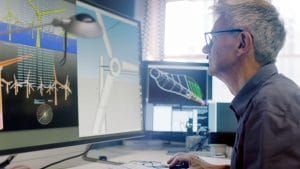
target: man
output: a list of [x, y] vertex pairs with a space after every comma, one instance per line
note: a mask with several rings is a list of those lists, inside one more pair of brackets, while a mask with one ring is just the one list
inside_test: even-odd
[[203, 48], [203, 52], [207, 55], [209, 62], [209, 70], [210, 74], [217, 77], [225, 83], [235, 97], [231, 104], [231, 108], [236, 114], [238, 121], [238, 127], [236, 133], [236, 138], [231, 160], [231, 166], [210, 164], [191, 154], [177, 154], [170, 159], [167, 163], [172, 166], [179, 162], [185, 161], [189, 163], [191, 169], [221, 169], [225, 168], [238, 169], [300, 169], [300, 89], [296, 84], [283, 75], [278, 73], [275, 64], [276, 58], [284, 43], [286, 33], [282, 22], [280, 21], [278, 12], [272, 4], [265, 0], [219, 0], [213, 8], [218, 17], [211, 32], [205, 34], [207, 44]]

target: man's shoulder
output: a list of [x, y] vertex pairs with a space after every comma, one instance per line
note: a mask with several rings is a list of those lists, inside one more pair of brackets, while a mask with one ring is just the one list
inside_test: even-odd
[[281, 74], [276, 74], [278, 75], [273, 76], [267, 80], [265, 82], [260, 88], [258, 91], [258, 96], [261, 96], [265, 98], [262, 99], [264, 99], [271, 97], [271, 98], [278, 97], [282, 97], [295, 95], [299, 95], [300, 98], [300, 89], [298, 85], [293, 81], [285, 76]]
[[260, 88], [254, 97], [252, 101], [252, 105], [254, 106], [256, 110], [267, 111], [274, 111], [278, 112], [285, 111], [294, 111], [297, 109], [300, 113], [300, 89], [293, 81], [286, 77], [280, 74], [274, 76], [266, 81]]

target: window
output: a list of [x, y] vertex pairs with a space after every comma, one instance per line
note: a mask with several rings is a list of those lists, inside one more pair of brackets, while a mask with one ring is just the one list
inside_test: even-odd
[[300, 40], [300, 32], [298, 28], [300, 27], [300, 20], [296, 17], [300, 15], [299, 7], [300, 3], [300, 2], [292, 0], [272, 0], [272, 2], [276, 7], [279, 11], [282, 18], [284, 20], [285, 26], [287, 33], [285, 45], [280, 54], [283, 55], [290, 55], [288, 56], [296, 55], [300, 55], [300, 48], [298, 47], [298, 43]]
[[202, 48], [205, 44], [204, 36], [203, 33], [211, 29], [213, 22], [213, 17], [211, 13], [210, 15], [209, 7], [213, 5], [213, 0], [202, 0], [184, 1], [186, 0], [178, 1], [170, 0], [166, 2], [165, 25], [165, 31], [164, 54], [166, 59], [169, 60], [176, 59], [177, 61], [180, 60], [195, 61], [199, 59], [205, 59], [205, 58], [202, 52]]
[[294, 16], [299, 16], [300, 12], [298, 8], [300, 4], [298, 1], [288, 0], [272, 0], [272, 2], [276, 7], [278, 9], [281, 16], [284, 21], [287, 34], [285, 44], [279, 55], [276, 63], [280, 72], [287, 76], [297, 83], [300, 87], [300, 77], [298, 71], [300, 63], [300, 48], [298, 47], [298, 43], [300, 40], [300, 32], [298, 28], [300, 27], [300, 20], [296, 17]]

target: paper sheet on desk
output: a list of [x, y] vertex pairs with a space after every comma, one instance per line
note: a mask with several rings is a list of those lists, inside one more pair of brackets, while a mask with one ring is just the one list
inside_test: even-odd
[[211, 152], [205, 151], [190, 151], [192, 152], [188, 152], [195, 155], [199, 157], [205, 161], [209, 163], [220, 165], [224, 164], [229, 165], [230, 165], [230, 161], [232, 161], [228, 158], [225, 158], [225, 156], [211, 156]]
[[70, 168], [68, 169], [114, 169], [120, 166], [115, 165], [100, 163], [95, 162], [91, 162], [91, 163], [86, 164]]
[[200, 158], [209, 163], [218, 165], [227, 164], [225, 165], [230, 165], [230, 159], [226, 158], [211, 157], [199, 156]]

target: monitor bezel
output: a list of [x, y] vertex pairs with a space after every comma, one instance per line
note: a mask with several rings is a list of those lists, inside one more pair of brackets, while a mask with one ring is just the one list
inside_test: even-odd
[[80, 145], [85, 144], [95, 144], [105, 142], [110, 142], [126, 140], [128, 139], [141, 138], [145, 136], [145, 132], [143, 131], [139, 131], [135, 132], [119, 133], [114, 134], [98, 136], [88, 137], [78, 140], [63, 142], [58, 142], [49, 144], [33, 145], [35, 146], [22, 147], [0, 150], [0, 156], [5, 155], [16, 154], [20, 153], [33, 152], [35, 151], [44, 150], [72, 146]]

